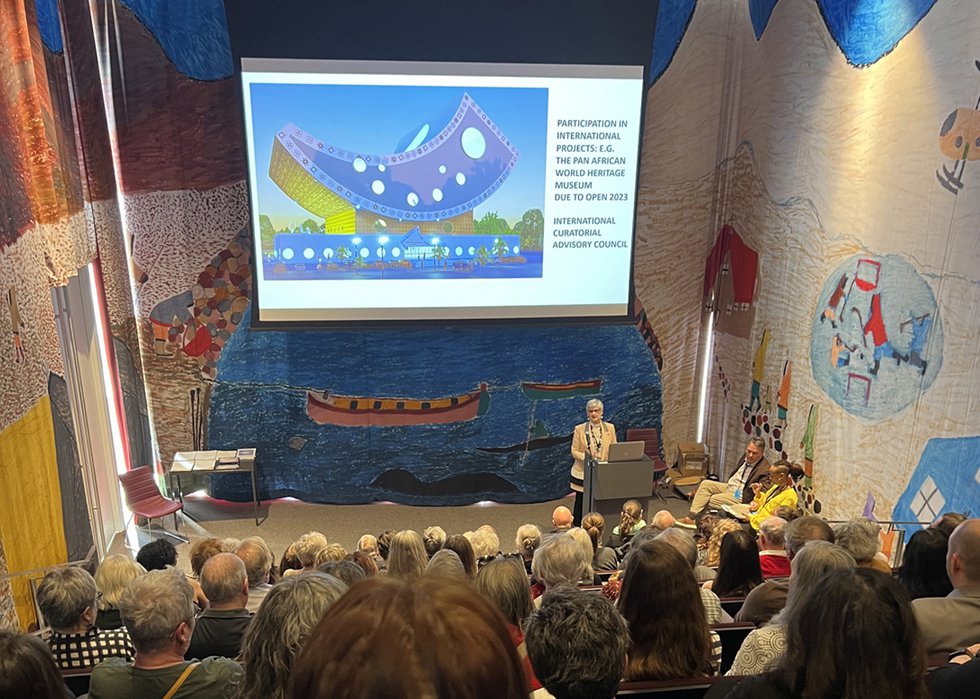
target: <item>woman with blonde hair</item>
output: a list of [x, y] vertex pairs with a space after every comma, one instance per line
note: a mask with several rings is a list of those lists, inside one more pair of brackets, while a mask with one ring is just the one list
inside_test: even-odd
[[389, 576], [407, 579], [414, 579], [420, 577], [424, 572], [429, 560], [421, 536], [413, 530], [403, 530], [392, 536], [387, 565], [387, 572]]
[[614, 528], [612, 533], [614, 537], [618, 537], [618, 542], [621, 547], [627, 542], [640, 530], [647, 525], [643, 518], [643, 511], [639, 500], [631, 499], [626, 501], [623, 505], [619, 524]]
[[119, 598], [128, 583], [146, 572], [142, 565], [126, 556], [118, 555], [111, 555], [103, 559], [96, 571], [94, 577], [97, 588], [102, 595], [98, 600], [98, 608], [96, 626], [101, 630], [112, 630], [121, 628], [123, 625], [118, 605]]
[[597, 512], [589, 512], [583, 517], [582, 527], [590, 537], [594, 546], [593, 566], [594, 570], [613, 570], [617, 568], [619, 560], [614, 549], [603, 544], [603, 537], [605, 521], [603, 515]]
[[520, 526], [517, 530], [515, 539], [516, 551], [521, 557], [523, 561], [526, 573], [530, 574], [531, 570], [531, 562], [533, 558], [534, 552], [540, 544], [541, 540], [541, 534], [540, 530], [536, 525], [528, 523]]

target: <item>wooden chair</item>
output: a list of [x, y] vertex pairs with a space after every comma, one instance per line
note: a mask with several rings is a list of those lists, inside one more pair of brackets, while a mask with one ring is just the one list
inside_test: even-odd
[[717, 682], [726, 678], [716, 677], [699, 677], [671, 680], [621, 682], [616, 697], [629, 697], [633, 699], [702, 699], [711, 687]]
[[652, 460], [654, 465], [653, 480], [653, 491], [662, 501], [666, 502], [661, 490], [668, 467], [666, 463], [660, 457], [659, 431], [655, 428], [631, 428], [626, 430], [626, 441], [644, 441], [644, 454]]
[[737, 622], [725, 624], [713, 624], [710, 628], [720, 635], [722, 646], [721, 674], [724, 675], [732, 666], [737, 653], [748, 634], [756, 628], [754, 624], [746, 622]]
[[[182, 503], [166, 498], [161, 494], [152, 474], [151, 467], [144, 465], [120, 475], [119, 479], [124, 491], [127, 506], [134, 515], [144, 517], [147, 523], [147, 534], [152, 539], [152, 531], [149, 522], [154, 518], [161, 518], [173, 513], [176, 531], [178, 527], [177, 512], [183, 509]], [[166, 531], [167, 535], [173, 536], [186, 542], [186, 538]]]

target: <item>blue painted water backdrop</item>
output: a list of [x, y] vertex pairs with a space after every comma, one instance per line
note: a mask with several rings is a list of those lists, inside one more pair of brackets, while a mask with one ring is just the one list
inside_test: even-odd
[[[421, 505], [465, 504], [485, 500], [519, 503], [544, 501], [568, 494], [569, 444], [504, 454], [488, 454], [477, 449], [525, 442], [532, 422], [542, 420], [553, 435], [570, 434], [575, 424], [584, 421], [586, 397], [539, 401], [528, 400], [519, 387], [522, 381], [563, 383], [602, 377], [606, 420], [615, 423], [620, 441], [627, 427], [661, 427], [662, 404], [660, 376], [651, 354], [634, 326], [547, 327], [528, 324], [494, 327], [316, 331], [254, 331], [245, 320], [225, 346], [220, 359], [208, 417], [210, 449], [256, 446], [261, 498], [292, 496], [311, 502], [360, 503], [382, 500]], [[489, 384], [490, 402], [486, 415], [456, 424], [395, 427], [346, 427], [315, 424], [306, 414], [306, 389], [361, 396], [440, 397], [474, 390], [482, 381]], [[372, 486], [372, 481], [388, 469], [405, 469], [426, 483], [458, 475], [496, 474], [517, 486], [514, 492], [477, 491], [454, 495], [410, 495]], [[212, 494], [216, 497], [244, 501], [252, 497], [247, 477], [229, 476], [213, 479]]]

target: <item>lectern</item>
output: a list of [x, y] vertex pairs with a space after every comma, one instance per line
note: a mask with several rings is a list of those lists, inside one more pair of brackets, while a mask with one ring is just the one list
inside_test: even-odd
[[587, 460], [585, 464], [583, 501], [586, 512], [595, 511], [603, 515], [607, 522], [607, 533], [611, 533], [613, 527], [618, 523], [623, 503], [630, 499], [637, 499], [645, 510], [652, 491], [654, 463], [647, 455], [638, 460], [619, 462], [603, 462]]

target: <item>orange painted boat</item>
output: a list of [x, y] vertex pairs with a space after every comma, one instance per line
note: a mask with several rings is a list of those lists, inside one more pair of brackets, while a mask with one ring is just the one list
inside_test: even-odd
[[312, 391], [307, 392], [307, 414], [315, 423], [345, 426], [398, 426], [453, 423], [471, 420], [484, 414], [489, 406], [488, 385], [482, 382], [478, 389], [460, 395], [430, 399], [357, 397], [332, 394], [326, 392], [320, 395]]

